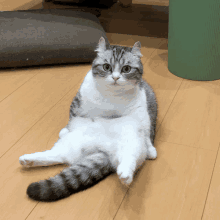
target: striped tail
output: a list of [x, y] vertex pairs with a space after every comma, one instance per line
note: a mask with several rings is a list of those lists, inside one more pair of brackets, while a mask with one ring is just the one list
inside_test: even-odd
[[30, 184], [27, 189], [27, 193], [29, 197], [35, 200], [40, 201], [55, 201], [70, 196], [70, 195], [86, 189], [94, 185], [99, 182], [113, 172], [114, 170], [110, 162], [109, 157], [106, 153], [102, 152], [97, 153], [86, 156], [76, 163], [65, 169], [59, 174], [54, 177], [39, 182], [35, 182]]

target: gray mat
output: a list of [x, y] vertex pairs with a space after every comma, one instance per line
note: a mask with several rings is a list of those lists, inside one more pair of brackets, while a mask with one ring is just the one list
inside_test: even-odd
[[40, 10], [18, 11], [0, 12], [0, 68], [18, 67], [54, 64], [81, 63], [90, 62], [94, 59], [96, 55], [94, 51], [101, 36], [103, 36], [106, 40], [108, 42], [106, 35], [98, 19], [95, 15], [85, 12], [76, 11], [67, 9], [44, 9]]

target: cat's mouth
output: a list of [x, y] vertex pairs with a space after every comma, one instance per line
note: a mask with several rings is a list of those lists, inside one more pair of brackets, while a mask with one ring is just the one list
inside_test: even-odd
[[117, 86], [118, 86], [120, 85], [116, 82], [115, 82], [113, 83], [112, 84], [112, 85]]

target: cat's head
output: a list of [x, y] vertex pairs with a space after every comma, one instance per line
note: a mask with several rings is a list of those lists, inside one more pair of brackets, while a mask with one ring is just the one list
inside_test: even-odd
[[96, 50], [97, 56], [93, 62], [92, 67], [92, 71], [95, 78], [99, 83], [103, 83], [106, 85], [114, 87], [134, 86], [138, 84], [141, 81], [143, 73], [143, 66], [141, 60], [142, 55], [140, 51], [141, 47], [140, 42], [136, 42], [132, 48], [128, 47], [109, 45], [106, 44], [105, 40], [102, 36], [99, 41], [98, 46]]

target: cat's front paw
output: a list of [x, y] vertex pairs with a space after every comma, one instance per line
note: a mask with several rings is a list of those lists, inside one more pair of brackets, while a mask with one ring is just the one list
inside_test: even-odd
[[62, 129], [61, 130], [59, 133], [59, 137], [61, 138], [69, 132], [69, 131], [66, 127]]
[[155, 147], [152, 146], [148, 148], [147, 160], [148, 159], [156, 159], [157, 157], [157, 152]]
[[133, 179], [133, 171], [127, 168], [129, 167], [123, 164], [120, 164], [117, 169], [117, 174], [119, 178], [122, 183], [123, 184], [127, 186], [128, 186], [132, 183]]
[[26, 167], [30, 167], [33, 166], [34, 163], [29, 154], [26, 154], [20, 157], [19, 158], [19, 162], [22, 166]]

